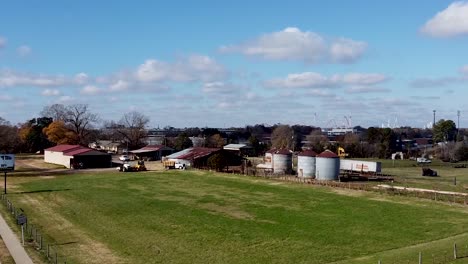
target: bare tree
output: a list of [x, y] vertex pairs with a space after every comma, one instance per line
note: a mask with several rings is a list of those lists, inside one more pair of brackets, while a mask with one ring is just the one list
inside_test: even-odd
[[98, 122], [99, 118], [98, 118], [97, 114], [91, 113], [88, 108], [88, 105], [84, 104], [76, 104], [65, 107], [67, 109], [65, 122], [69, 126], [70, 130], [75, 133], [80, 144], [84, 144], [88, 143], [88, 137], [90, 134], [90, 130], [94, 123]]
[[292, 128], [288, 125], [280, 125], [273, 130], [271, 137], [272, 147], [275, 148], [281, 149], [282, 148], [292, 149], [293, 148], [294, 140], [294, 132]]
[[309, 140], [310, 147], [312, 147], [314, 151], [318, 152], [322, 152], [329, 143], [329, 141], [327, 137], [322, 133], [320, 129], [316, 130], [313, 130], [310, 135], [306, 136], [308, 142]]
[[45, 117], [49, 117], [53, 118], [53, 121], [66, 121], [68, 114], [67, 115], [68, 110], [67, 107], [61, 104], [52, 104], [54, 105], [46, 106], [43, 109], [40, 113], [41, 116]]
[[131, 111], [133, 112], [126, 113], [120, 120], [113, 128], [116, 132], [122, 136], [124, 141], [128, 143], [128, 148], [136, 148], [140, 147], [144, 145], [143, 140], [147, 135], [146, 127], [149, 122], [149, 118], [141, 113], [136, 111]]

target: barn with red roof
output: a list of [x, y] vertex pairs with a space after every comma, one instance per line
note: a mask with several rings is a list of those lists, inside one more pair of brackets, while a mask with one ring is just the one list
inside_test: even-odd
[[89, 168], [100, 168], [111, 167], [112, 158], [110, 154], [101, 152], [96, 150], [78, 145], [70, 145], [62, 144], [44, 150], [44, 162], [65, 166], [67, 168], [74, 168], [78, 167]]

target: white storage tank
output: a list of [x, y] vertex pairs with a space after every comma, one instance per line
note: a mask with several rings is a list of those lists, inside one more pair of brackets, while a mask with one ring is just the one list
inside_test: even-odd
[[316, 153], [312, 150], [306, 150], [298, 154], [298, 160], [297, 169], [298, 177], [309, 178], [315, 178], [316, 168], [316, 159], [317, 153]]
[[273, 154], [273, 173], [276, 174], [290, 174], [292, 170], [292, 154], [289, 150], [283, 149], [282, 149], [275, 151]]
[[316, 161], [316, 179], [321, 180], [338, 180], [339, 174], [340, 164], [340, 160], [338, 156], [336, 154], [329, 150], [325, 150], [325, 151], [318, 155], [317, 154]]

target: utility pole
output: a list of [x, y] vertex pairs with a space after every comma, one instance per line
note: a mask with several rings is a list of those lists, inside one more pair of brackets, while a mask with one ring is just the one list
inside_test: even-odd
[[457, 126], [457, 139], [455, 140], [458, 140], [459, 136], [460, 126], [460, 122], [459, 124], [460, 120], [460, 110], [458, 110], [457, 113], [457, 119], [458, 117]]
[[436, 119], [435, 118], [436, 110], [433, 110], [433, 123], [432, 128], [434, 128], [435, 124], [436, 120], [435, 122]]

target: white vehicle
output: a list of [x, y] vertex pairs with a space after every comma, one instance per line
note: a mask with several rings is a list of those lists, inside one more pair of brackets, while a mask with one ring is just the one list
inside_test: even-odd
[[420, 157], [421, 158], [417, 158], [417, 163], [431, 163], [431, 160], [426, 158]]
[[11, 154], [0, 154], [0, 170], [4, 171], [5, 170], [14, 170], [15, 166], [15, 155]]
[[119, 160], [124, 161], [128, 161], [131, 159], [127, 156], [129, 155], [121, 155], [119, 158]]

